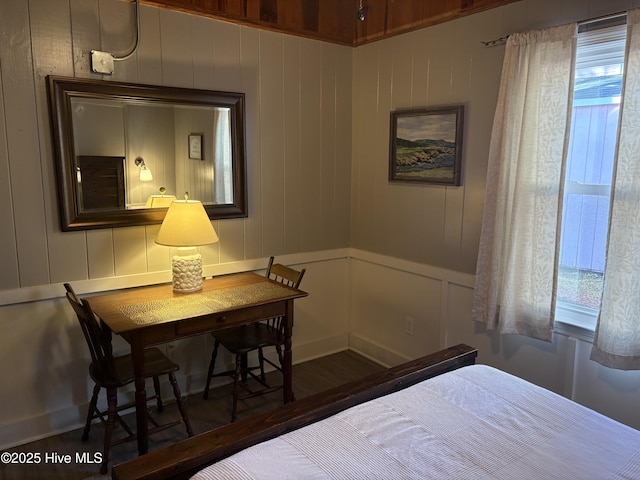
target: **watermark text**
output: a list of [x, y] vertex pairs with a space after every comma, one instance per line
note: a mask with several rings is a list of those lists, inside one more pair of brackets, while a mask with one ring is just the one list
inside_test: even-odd
[[5, 451], [0, 454], [0, 463], [5, 464], [25, 465], [32, 464], [100, 464], [102, 461], [102, 452], [76, 452], [72, 454], [55, 452], [11, 452]]

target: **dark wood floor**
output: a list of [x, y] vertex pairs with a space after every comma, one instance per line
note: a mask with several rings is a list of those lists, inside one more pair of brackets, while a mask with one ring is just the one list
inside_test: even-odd
[[[99, 465], [76, 461], [76, 455], [86, 453], [91, 458], [95, 452], [102, 452], [103, 429], [102, 425], [94, 425], [87, 443], [80, 440], [81, 430], [76, 430], [11, 449], [10, 452], [38, 453], [41, 458], [40, 464], [22, 465], [15, 465], [0, 463], [0, 480], [49, 479], [73, 480], [110, 478], [110, 472], [105, 476], [99, 476]], [[382, 370], [382, 367], [352, 352], [346, 351], [293, 366], [295, 398], [302, 398]], [[203, 400], [198, 394], [187, 397], [186, 404], [194, 433], [198, 434], [225, 424], [229, 421], [231, 390], [229, 385], [210, 391], [209, 400]], [[259, 412], [277, 407], [281, 401], [281, 392], [275, 392], [265, 397], [258, 397], [239, 403], [239, 419]], [[159, 433], [152, 437], [150, 443], [150, 450], [165, 446], [187, 437], [183, 424]], [[135, 456], [137, 447], [134, 441], [111, 448], [110, 460], [114, 463], [120, 463]], [[162, 414], [154, 413], [153, 416], [163, 423], [180, 417], [174, 404], [168, 404]], [[44, 462], [44, 457], [47, 453], [50, 459], [53, 454], [71, 456], [71, 463], [67, 464]], [[134, 426], [135, 420], [131, 415], [126, 417], [128, 424]]]

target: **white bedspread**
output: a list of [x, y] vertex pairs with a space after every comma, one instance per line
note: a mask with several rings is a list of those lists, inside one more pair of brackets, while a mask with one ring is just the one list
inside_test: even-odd
[[488, 366], [473, 365], [436, 377], [409, 388], [352, 408], [320, 422], [250, 448], [201, 471], [193, 478], [198, 480], [291, 479], [519, 479], [568, 479], [572, 480], [625, 479], [640, 479], [640, 432], [605, 417], [544, 389]]

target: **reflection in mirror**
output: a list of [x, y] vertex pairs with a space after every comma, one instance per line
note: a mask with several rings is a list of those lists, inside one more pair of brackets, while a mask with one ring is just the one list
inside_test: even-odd
[[[121, 157], [125, 158], [122, 190], [126, 193], [124, 209], [145, 208], [151, 195], [158, 195], [160, 187], [164, 187], [167, 194], [176, 195], [186, 192], [206, 205], [233, 203], [233, 188], [231, 180], [230, 108], [173, 105], [163, 103], [143, 104], [126, 100], [102, 100], [79, 98], [71, 98], [74, 147], [76, 167], [83, 170], [79, 164], [79, 159], [87, 156], [112, 158]], [[198, 144], [187, 145], [192, 132], [197, 132]], [[142, 172], [152, 178], [145, 179]], [[207, 143], [203, 138], [212, 140]]]
[[63, 230], [87, 229], [161, 222], [169, 202], [189, 191], [189, 198], [201, 200], [212, 219], [246, 216], [246, 205], [244, 143], [244, 98], [242, 94], [137, 85], [56, 77], [48, 77], [49, 98], [61, 200]]

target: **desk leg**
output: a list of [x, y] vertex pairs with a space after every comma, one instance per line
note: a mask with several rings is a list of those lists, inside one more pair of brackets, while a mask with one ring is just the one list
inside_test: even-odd
[[133, 339], [131, 346], [131, 352], [135, 378], [135, 399], [137, 436], [138, 450], [139, 456], [148, 453], [148, 435], [147, 414], [146, 412], [147, 404], [145, 384], [144, 359], [144, 346], [141, 340]]
[[241, 356], [241, 378], [242, 382], [246, 382], [248, 377], [247, 368], [248, 370], [248, 356], [246, 353]]
[[284, 320], [284, 341], [283, 364], [283, 403], [287, 403], [291, 401], [295, 400], [292, 385], [292, 332], [294, 320], [293, 300], [286, 300], [286, 314]]

